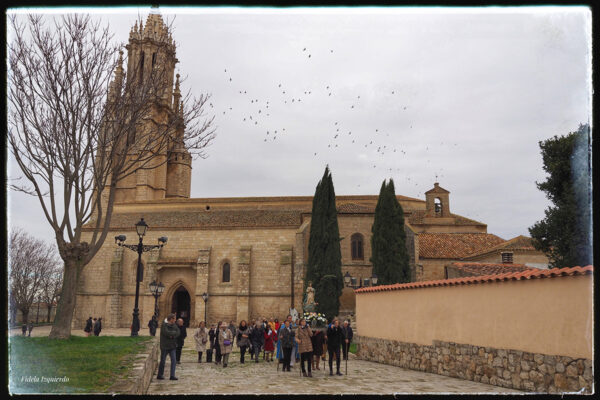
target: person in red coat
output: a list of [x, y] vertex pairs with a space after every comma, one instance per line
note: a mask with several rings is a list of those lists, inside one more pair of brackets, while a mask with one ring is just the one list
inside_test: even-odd
[[265, 340], [264, 345], [264, 349], [266, 356], [266, 361], [273, 361], [274, 343], [277, 339], [277, 333], [273, 330], [269, 324], [267, 324], [267, 327], [264, 332], [264, 336]]

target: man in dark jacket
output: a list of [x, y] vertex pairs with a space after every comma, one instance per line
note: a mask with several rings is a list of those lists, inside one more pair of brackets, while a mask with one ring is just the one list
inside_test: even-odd
[[250, 341], [252, 345], [252, 349], [254, 356], [255, 363], [259, 363], [259, 357], [260, 351], [264, 343], [264, 330], [262, 326], [262, 321], [257, 320], [255, 324], [251, 329], [249, 336]]
[[334, 319], [332, 323], [327, 330], [327, 337], [326, 335], [329, 359], [330, 375], [333, 375], [332, 369], [333, 363], [333, 356], [335, 353], [336, 361], [337, 375], [343, 375], [340, 371], [340, 348], [344, 342], [344, 338], [342, 330], [339, 324], [339, 319]]
[[148, 326], [150, 333], [151, 336], [155, 336], [158, 325], [157, 319], [155, 315], [154, 314], [148, 324]]
[[94, 325], [94, 334], [95, 336], [99, 336], [102, 329], [102, 321], [101, 323], [102, 318], [100, 316]]
[[25, 336], [26, 336], [27, 332], [27, 325], [25, 322], [22, 326], [22, 335]]
[[177, 339], [180, 335], [180, 331], [175, 322], [175, 314], [169, 314], [161, 326], [160, 339], [161, 358], [159, 365], [157, 379], [161, 380], [164, 379], [164, 371], [167, 353], [169, 355], [171, 363], [170, 372], [170, 380], [178, 380], [175, 376]]
[[212, 357], [215, 344], [216, 330], [215, 324], [212, 324], [208, 334], [209, 336], [209, 349], [206, 350], [207, 356], [207, 363], [213, 362], [212, 361]]
[[184, 345], [184, 341], [187, 336], [187, 333], [186, 328], [184, 322], [182, 318], [178, 318], [180, 319], [177, 319], [177, 325], [180, 331], [180, 334], [177, 339], [176, 356], [177, 364], [181, 364], [180, 360], [181, 356], [182, 349]]
[[344, 340], [342, 348], [343, 352], [343, 359], [346, 360], [348, 355], [348, 350], [352, 341], [353, 335], [353, 331], [350, 325], [348, 320], [345, 320], [342, 329]]
[[84, 327], [84, 332], [86, 332], [86, 336], [89, 336], [92, 331], [93, 327], [92, 321], [92, 317], [90, 316], [86, 322], [85, 329]]

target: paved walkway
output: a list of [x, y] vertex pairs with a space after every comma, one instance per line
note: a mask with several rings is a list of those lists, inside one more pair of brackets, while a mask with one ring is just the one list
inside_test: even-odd
[[[169, 370], [170, 362], [168, 356], [165, 371], [165, 380], [157, 380], [155, 371], [147, 394], [329, 394], [371, 394], [418, 393], [520, 393], [519, 391], [465, 380], [400, 368], [383, 364], [353, 359], [348, 360], [348, 374], [343, 376], [329, 376], [328, 370], [324, 370], [321, 363], [321, 370], [313, 372], [313, 378], [300, 377], [299, 364], [295, 364], [289, 372], [277, 371], [277, 361], [265, 362], [261, 358], [258, 364], [251, 362], [248, 354], [244, 364], [239, 364], [239, 352], [231, 353], [227, 368], [204, 362], [197, 364], [197, 354], [193, 345], [191, 329], [182, 353], [181, 364], [177, 365], [176, 374], [178, 381], [169, 381]], [[341, 371], [345, 374], [345, 365], [343, 361]], [[207, 359], [203, 353], [203, 362]]]
[[[244, 365], [239, 363], [239, 352], [232, 353], [228, 367], [224, 368], [213, 363], [197, 363], [197, 355], [192, 337], [194, 330], [189, 328], [182, 355], [181, 364], [177, 365], [176, 374], [178, 381], [169, 381], [168, 376], [170, 362], [168, 357], [165, 371], [166, 379], [161, 381], [155, 379], [157, 371], [154, 371], [148, 394], [298, 394], [372, 394], [415, 393], [523, 393], [516, 390], [433, 374], [410, 370], [383, 364], [354, 359], [353, 354], [348, 362], [348, 374], [343, 376], [330, 376], [321, 363], [321, 370], [313, 372], [313, 378], [300, 377], [299, 364], [295, 364], [290, 372], [277, 371], [277, 361], [270, 363], [264, 362], [261, 357], [259, 364], [252, 363], [248, 354]], [[117, 329], [107, 328], [102, 330], [101, 335], [126, 336], [130, 334], [129, 329], [123, 328]], [[33, 328], [32, 336], [48, 336], [51, 326]], [[82, 330], [73, 330], [71, 335], [80, 336], [86, 335]], [[10, 335], [21, 335], [20, 329], [10, 329]], [[139, 331], [141, 335], [148, 335], [148, 329]], [[345, 373], [345, 365], [342, 361], [342, 372]], [[207, 360], [203, 354], [203, 361]]]

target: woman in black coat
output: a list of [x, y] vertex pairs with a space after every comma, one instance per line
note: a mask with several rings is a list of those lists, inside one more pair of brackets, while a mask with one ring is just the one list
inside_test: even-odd
[[320, 370], [319, 366], [321, 358], [323, 354], [324, 335], [322, 330], [316, 329], [311, 339], [312, 344], [313, 348], [313, 352], [312, 369]]
[[293, 329], [291, 329], [289, 320], [286, 319], [284, 323], [285, 325], [282, 329], [281, 327], [278, 337], [280, 342], [283, 354], [283, 371], [290, 371], [290, 366], [292, 349], [295, 344], [295, 333]]
[[254, 356], [255, 363], [259, 363], [259, 357], [260, 351], [264, 343], [264, 330], [262, 325], [262, 321], [257, 320], [255, 324], [251, 329], [249, 334], [249, 338], [251, 343]]

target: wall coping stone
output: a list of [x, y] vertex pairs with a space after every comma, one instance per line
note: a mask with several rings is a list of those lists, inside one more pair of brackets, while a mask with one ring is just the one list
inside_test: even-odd
[[132, 358], [134, 360], [133, 365], [127, 376], [118, 379], [107, 391], [107, 393], [116, 394], [126, 394], [135, 395], [146, 394], [155, 370], [158, 364], [158, 360], [160, 352], [159, 337], [154, 337], [145, 344], [145, 349], [140, 353], [135, 354]]

